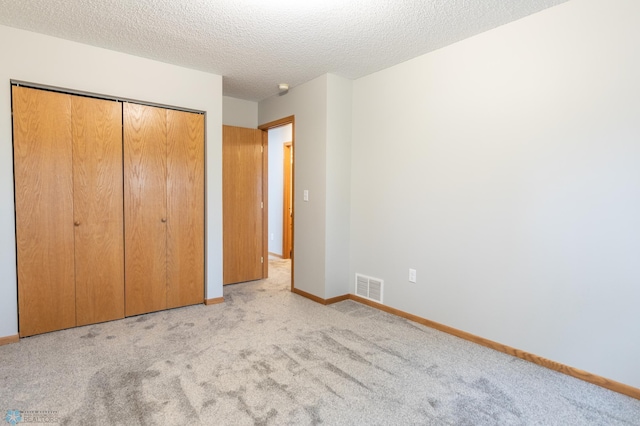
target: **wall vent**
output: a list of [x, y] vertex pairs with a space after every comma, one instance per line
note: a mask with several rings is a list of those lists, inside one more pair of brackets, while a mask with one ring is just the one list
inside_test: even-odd
[[383, 289], [384, 281], [380, 279], [367, 276], [360, 274], [356, 274], [355, 288], [357, 296], [363, 297], [379, 303], [383, 303]]

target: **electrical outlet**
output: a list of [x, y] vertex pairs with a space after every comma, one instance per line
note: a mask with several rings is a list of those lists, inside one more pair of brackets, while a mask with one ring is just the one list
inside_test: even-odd
[[308, 190], [304, 190], [303, 193], [303, 201], [307, 202], [308, 200], [309, 202], [309, 192]]
[[274, 233], [271, 233], [270, 238], [273, 242], [274, 239]]
[[409, 282], [414, 283], [416, 283], [416, 270], [414, 269], [409, 269]]

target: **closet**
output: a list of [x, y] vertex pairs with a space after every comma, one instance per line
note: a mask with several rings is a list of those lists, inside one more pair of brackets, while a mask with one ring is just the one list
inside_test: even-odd
[[76, 326], [90, 324], [163, 309], [200, 303], [204, 301], [204, 115], [24, 87], [12, 86], [19, 325], [19, 332], [22, 337]]

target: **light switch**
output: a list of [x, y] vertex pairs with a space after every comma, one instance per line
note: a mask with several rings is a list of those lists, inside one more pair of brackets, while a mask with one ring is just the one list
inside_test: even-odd
[[303, 199], [305, 202], [309, 201], [309, 192], [308, 190], [304, 190], [303, 193]]

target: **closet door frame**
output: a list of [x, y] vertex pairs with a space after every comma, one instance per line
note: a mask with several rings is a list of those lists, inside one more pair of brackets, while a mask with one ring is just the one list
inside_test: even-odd
[[[202, 179], [200, 189], [202, 193], [202, 229], [200, 237], [202, 241], [201, 248], [197, 247], [194, 250], [194, 254], [201, 251], [201, 257], [202, 273], [202, 282], [201, 287], [198, 291], [197, 302], [192, 291], [191, 301], [180, 301], [186, 298], [174, 291], [176, 300], [182, 305], [175, 305], [176, 302], [167, 304], [164, 309], [176, 306], [185, 306], [189, 304], [204, 303], [206, 292], [206, 252], [206, 240], [205, 231], [206, 225], [205, 206], [206, 182], [205, 178], [206, 172], [206, 159], [204, 156], [205, 149], [206, 119], [206, 115], [204, 111], [192, 109], [174, 107], [118, 97], [113, 97], [70, 89], [51, 86], [17, 80], [11, 80], [12, 91], [14, 87], [40, 90], [56, 94], [86, 97], [109, 101], [119, 102], [123, 106], [128, 103], [135, 105], [140, 105], [161, 108], [170, 111], [184, 112], [191, 113], [201, 116], [202, 127], [201, 131], [202, 135], [202, 145], [201, 170]], [[23, 326], [21, 320], [19, 326], [19, 335], [22, 337], [29, 335], [41, 333], [58, 329], [67, 328], [82, 324], [77, 322], [77, 307], [75, 303], [73, 305], [73, 315], [75, 320], [73, 324], [69, 321], [62, 326], [54, 328], [37, 331], [29, 331]], [[75, 244], [73, 236], [73, 228], [80, 226], [84, 223], [82, 220], [75, 220], [75, 214], [71, 209], [71, 234], [71, 251], [75, 250]], [[16, 219], [16, 254], [19, 256], [20, 249], [18, 241], [21, 237], [18, 228], [20, 220]], [[21, 317], [27, 308], [18, 299], [18, 313]], [[18, 278], [18, 295], [20, 300], [20, 293], [24, 293], [20, 288], [20, 268], [18, 264], [17, 270]], [[53, 289], [52, 295], [60, 296], [66, 293], [58, 289]], [[18, 189], [13, 182], [16, 196], [16, 208], [18, 205]], [[46, 302], [59, 307], [66, 304], [52, 303], [51, 299]], [[123, 239], [124, 241], [126, 221], [123, 227]], [[125, 306], [124, 316], [136, 315], [127, 313]], [[75, 297], [77, 284], [74, 284], [74, 297]], [[164, 214], [164, 218], [167, 219], [167, 211], [165, 210]], [[14, 172], [16, 169], [15, 156], [14, 158]], [[126, 196], [122, 194], [123, 205]], [[126, 261], [123, 270], [123, 276], [125, 273]], [[49, 323], [49, 318], [42, 321]], [[124, 164], [122, 164], [122, 170], [124, 174]], [[165, 256], [165, 263], [169, 261]], [[73, 191], [73, 189], [69, 189], [68, 193]], [[195, 201], [196, 206], [200, 201]], [[165, 208], [166, 210], [167, 206], [165, 199]], [[80, 221], [80, 225], [74, 224]], [[124, 139], [122, 146], [124, 150]], [[122, 187], [125, 185], [123, 180]], [[125, 290], [127, 285], [125, 281]], [[65, 305], [71, 306], [71, 303]], [[64, 265], [65, 261], [60, 264]], [[66, 262], [67, 266], [70, 262]]]

